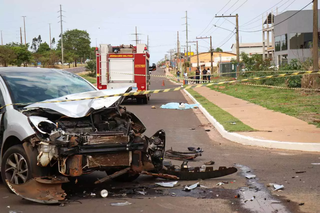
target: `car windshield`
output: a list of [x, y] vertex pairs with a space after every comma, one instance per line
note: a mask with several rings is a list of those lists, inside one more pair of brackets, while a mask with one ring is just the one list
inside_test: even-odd
[[3, 78], [6, 83], [11, 94], [12, 102], [16, 104], [17, 103], [26, 104], [43, 101], [48, 99], [52, 99], [71, 94], [84, 92], [95, 91], [96, 89], [83, 79], [77, 75], [67, 72], [63, 71], [51, 70], [43, 70], [35, 72], [8, 72], [2, 75]]

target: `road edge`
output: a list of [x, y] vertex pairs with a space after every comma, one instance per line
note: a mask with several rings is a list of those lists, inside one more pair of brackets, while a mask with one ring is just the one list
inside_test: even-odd
[[233, 133], [226, 131], [222, 125], [211, 115], [208, 112], [189, 92], [184, 89], [183, 90], [191, 100], [195, 103], [199, 105], [199, 109], [212, 124], [222, 136], [223, 137], [231, 141], [245, 145], [255, 146], [269, 148], [273, 148], [289, 150], [303, 151], [314, 152], [320, 152], [320, 143], [312, 143], [290, 142], [282, 141], [266, 140], [260, 139], [242, 135], [237, 133]]

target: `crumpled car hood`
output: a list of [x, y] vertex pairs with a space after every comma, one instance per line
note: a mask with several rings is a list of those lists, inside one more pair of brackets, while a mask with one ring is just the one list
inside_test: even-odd
[[[63, 102], [51, 103], [47, 103], [41, 102], [32, 104], [25, 107], [25, 109], [32, 109], [37, 108], [48, 109], [52, 110], [69, 117], [74, 118], [78, 118], [86, 116], [90, 110], [97, 110], [103, 108], [107, 108], [111, 106], [118, 101], [120, 105], [122, 101], [123, 97], [119, 96], [120, 97], [111, 97], [95, 99], [84, 100], [78, 101]], [[101, 90], [87, 92], [83, 93], [79, 93], [68, 95], [54, 99], [44, 100], [47, 101], [57, 101], [64, 100], [68, 99], [68, 100], [84, 98], [91, 98], [99, 96], [111, 95], [116, 94], [128, 92], [131, 90], [131, 87], [125, 87], [125, 88]]]

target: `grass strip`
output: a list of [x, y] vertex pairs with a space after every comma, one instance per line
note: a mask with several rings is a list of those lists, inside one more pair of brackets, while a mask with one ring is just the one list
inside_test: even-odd
[[88, 74], [79, 74], [79, 76], [80, 76], [88, 81], [93, 84], [96, 84], [96, 77], [89, 76]]
[[317, 126], [320, 129], [320, 92], [311, 92], [292, 90], [282, 89], [276, 88], [258, 87], [254, 87], [246, 85], [238, 84], [233, 85], [211, 86], [209, 88], [228, 95], [245, 100], [250, 102], [264, 107], [268, 109], [283, 113], [297, 118]]
[[208, 111], [210, 115], [211, 115], [223, 126], [226, 131], [231, 132], [242, 132], [255, 131], [254, 129], [240, 121], [240, 120], [236, 118], [227, 112], [220, 108], [192, 89], [188, 89], [187, 91]]

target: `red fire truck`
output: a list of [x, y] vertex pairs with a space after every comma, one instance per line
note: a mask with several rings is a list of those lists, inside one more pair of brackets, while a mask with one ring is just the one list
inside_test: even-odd
[[[108, 44], [101, 44], [99, 48], [98, 47], [96, 52], [97, 72], [97, 88], [101, 90], [102, 89], [114, 89], [126, 87], [132, 87], [134, 91], [144, 91], [148, 90], [150, 85], [149, 64], [149, 58], [150, 56], [148, 52], [145, 44], [137, 44], [137, 46], [129, 45], [112, 46]], [[130, 98], [135, 98], [138, 103], [142, 103], [147, 104], [150, 98], [150, 94], [145, 95], [133, 96]]]

